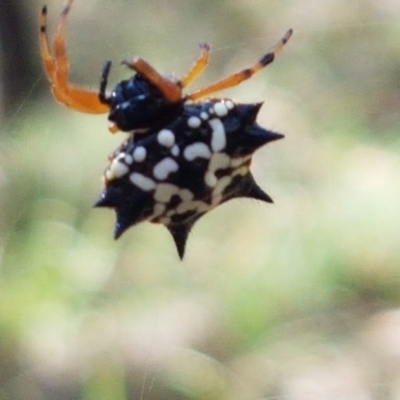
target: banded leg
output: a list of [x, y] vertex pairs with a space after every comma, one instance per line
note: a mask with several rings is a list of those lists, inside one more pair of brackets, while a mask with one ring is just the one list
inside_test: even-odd
[[65, 43], [65, 26], [68, 13], [72, 4], [73, 0], [67, 0], [62, 10], [53, 43], [54, 57], [51, 52], [46, 31], [47, 15], [47, 7], [44, 6], [40, 15], [40, 30], [39, 35], [40, 51], [47, 75], [52, 87], [53, 94], [58, 101], [69, 107], [81, 112], [98, 114], [109, 112], [109, 106], [100, 102], [98, 93], [82, 89], [73, 85], [68, 82], [69, 69], [68, 60]]
[[280, 52], [291, 36], [293, 31], [290, 29], [280, 41], [272, 50], [272, 51], [266, 54], [255, 64], [252, 67], [244, 69], [210, 85], [196, 91], [190, 94], [185, 98], [188, 100], [196, 100], [203, 97], [207, 96], [217, 91], [219, 91], [235, 86], [239, 84], [243, 81], [248, 79], [261, 69], [273, 62], [276, 55]]

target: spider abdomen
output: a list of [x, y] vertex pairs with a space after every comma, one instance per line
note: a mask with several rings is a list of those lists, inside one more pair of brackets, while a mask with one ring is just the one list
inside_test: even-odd
[[268, 142], [282, 138], [283, 136], [260, 127], [255, 120], [261, 104], [235, 104], [230, 100], [210, 100], [199, 103], [185, 103], [182, 114], [161, 129], [151, 128], [146, 134], [136, 135], [132, 134], [113, 154], [104, 175], [105, 187], [97, 206], [114, 208], [117, 215], [115, 236], [119, 237], [127, 228], [140, 222], [147, 220], [164, 224], [172, 234], [182, 258], [188, 233], [195, 222], [204, 214], [229, 199], [240, 197], [250, 197], [272, 203], [271, 198], [261, 190], [254, 180], [249, 169], [252, 156], [255, 150]]

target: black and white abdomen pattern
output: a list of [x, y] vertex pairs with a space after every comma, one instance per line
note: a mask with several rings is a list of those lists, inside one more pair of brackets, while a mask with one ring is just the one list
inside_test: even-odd
[[116, 209], [117, 217], [115, 236], [119, 236], [129, 227], [142, 221], [147, 220], [164, 224], [173, 235], [180, 255], [182, 258], [188, 233], [195, 222], [208, 211], [228, 200], [237, 197], [250, 197], [269, 202], [271, 198], [258, 187], [249, 170], [252, 156], [255, 150], [268, 142], [281, 138], [282, 135], [261, 128], [255, 121], [261, 104], [235, 104], [230, 100], [219, 99], [199, 103], [185, 104], [183, 114], [172, 122], [159, 129], [151, 129], [145, 134], [136, 135], [132, 134], [110, 158], [110, 162], [104, 174], [105, 188], [96, 206], [110, 207]]

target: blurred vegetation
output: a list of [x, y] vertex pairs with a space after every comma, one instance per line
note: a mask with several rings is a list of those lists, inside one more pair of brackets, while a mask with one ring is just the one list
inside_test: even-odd
[[[116, 242], [112, 240], [113, 212], [91, 208], [101, 190], [100, 177], [108, 155], [123, 139], [123, 134], [108, 135], [106, 116], [82, 115], [59, 105], [52, 97], [40, 63], [37, 40], [37, 19], [42, 3], [36, 0], [20, 3], [20, 32], [10, 44], [10, 32], [2, 28], [0, 67], [1, 144], [0, 159], [0, 400], [107, 399], [193, 399], [357, 399], [400, 399], [400, 51], [400, 3], [396, 0], [315, 1], [203, 0], [132, 1], [76, 0], [67, 26], [68, 48], [71, 61], [71, 81], [96, 88], [101, 67], [106, 59], [114, 60], [111, 81], [116, 82], [129, 74], [117, 64], [124, 56], [139, 54], [161, 70], [183, 75], [198, 53], [197, 43], [206, 40], [212, 45], [210, 66], [194, 87], [211, 82], [256, 60], [291, 27], [295, 35], [273, 64], [242, 85], [223, 93], [241, 102], [264, 101], [260, 124], [286, 134], [286, 138], [257, 152], [252, 169], [262, 187], [276, 200], [272, 207], [250, 201], [232, 201], [201, 219], [190, 237], [184, 262], [179, 261], [170, 236], [163, 227], [141, 224]], [[53, 32], [62, 1], [50, 0], [49, 5], [49, 30]], [[20, 63], [30, 67], [18, 86], [10, 75]], [[0, 13], [6, 9], [6, 0], [0, 1]], [[28, 48], [19, 40], [29, 40]]]

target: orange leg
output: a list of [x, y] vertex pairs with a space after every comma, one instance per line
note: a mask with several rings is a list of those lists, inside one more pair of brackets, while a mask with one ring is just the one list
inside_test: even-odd
[[55, 56], [53, 57], [51, 53], [46, 31], [47, 8], [43, 7], [40, 17], [40, 31], [39, 35], [40, 51], [47, 75], [52, 87], [53, 94], [58, 101], [75, 110], [87, 113], [105, 113], [109, 111], [109, 106], [100, 102], [98, 93], [93, 92], [82, 89], [73, 85], [68, 82], [68, 78], [69, 70], [64, 37], [66, 18], [71, 6], [73, 0], [68, 0], [63, 8], [53, 43], [53, 47]]
[[272, 50], [272, 51], [266, 54], [255, 64], [251, 67], [243, 70], [237, 73], [231, 75], [217, 82], [196, 91], [190, 94], [185, 98], [188, 100], [196, 100], [203, 97], [207, 96], [217, 91], [219, 91], [235, 86], [239, 84], [243, 81], [248, 79], [254, 74], [269, 64], [272, 63], [277, 53], [282, 50], [282, 49], [292, 35], [292, 30], [289, 30], [276, 46]]
[[132, 60], [125, 60], [121, 63], [134, 70], [142, 75], [151, 83], [162, 93], [166, 100], [172, 103], [178, 103], [182, 98], [182, 91], [180, 85], [176, 82], [169, 78], [163, 76], [158, 72], [149, 64], [144, 60], [139, 57], [137, 57]]
[[182, 89], [183, 88], [187, 86], [202, 73], [206, 66], [207, 66], [209, 58], [209, 52], [210, 48], [208, 44], [206, 43], [201, 43], [200, 46], [201, 51], [200, 55], [191, 68], [185, 77], [180, 81]]
[[209, 48], [208, 44], [204, 43], [200, 45], [201, 49], [201, 54], [185, 77], [180, 81], [176, 82], [169, 78], [163, 76], [144, 60], [139, 57], [137, 57], [131, 60], [124, 60], [122, 63], [142, 75], [157, 88], [158, 88], [165, 98], [167, 100], [172, 103], [179, 102], [182, 98], [182, 88], [186, 87], [190, 83], [202, 72], [208, 63], [209, 55]]

